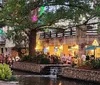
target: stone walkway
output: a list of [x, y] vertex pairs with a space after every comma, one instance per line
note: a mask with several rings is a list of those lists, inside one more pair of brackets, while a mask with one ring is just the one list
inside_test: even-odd
[[19, 85], [18, 82], [10, 82], [0, 81], [0, 85]]

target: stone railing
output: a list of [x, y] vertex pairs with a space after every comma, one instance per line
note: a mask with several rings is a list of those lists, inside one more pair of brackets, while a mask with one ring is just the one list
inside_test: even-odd
[[62, 68], [62, 71], [60, 75], [63, 77], [75, 79], [89, 81], [100, 82], [100, 71], [95, 71], [89, 70], [79, 69], [71, 68], [65, 67], [67, 68]]

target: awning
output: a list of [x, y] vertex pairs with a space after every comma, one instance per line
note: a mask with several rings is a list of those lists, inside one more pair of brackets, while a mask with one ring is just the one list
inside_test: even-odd
[[100, 46], [90, 46], [84, 49], [87, 50], [94, 50], [96, 48], [100, 48]]

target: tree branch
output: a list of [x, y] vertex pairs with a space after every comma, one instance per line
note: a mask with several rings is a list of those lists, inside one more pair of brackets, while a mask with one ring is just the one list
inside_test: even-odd
[[24, 34], [27, 34], [28, 37], [30, 33], [29, 34], [29, 29], [22, 30], [26, 33]]
[[37, 30], [37, 31], [41, 29], [39, 28], [50, 27], [50, 26], [53, 27], [51, 25], [58, 20], [52, 20], [52, 21], [47, 24], [49, 25], [41, 25], [36, 27], [35, 30]]
[[89, 21], [90, 20], [94, 18], [95, 16], [96, 15], [90, 17], [82, 24], [86, 25]]

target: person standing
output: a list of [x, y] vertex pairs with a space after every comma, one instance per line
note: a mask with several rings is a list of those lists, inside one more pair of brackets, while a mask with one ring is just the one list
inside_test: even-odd
[[70, 54], [69, 55], [67, 58], [67, 64], [71, 64], [72, 62], [72, 58]]
[[67, 59], [66, 55], [65, 54], [61, 57], [61, 61], [64, 65], [66, 63]]
[[89, 55], [86, 55], [86, 61], [89, 61], [90, 59]]
[[81, 63], [83, 66], [86, 60], [86, 55], [83, 54], [81, 57]]
[[8, 63], [11, 67], [12, 64], [12, 60], [10, 54], [9, 54], [7, 58], [7, 65]]

